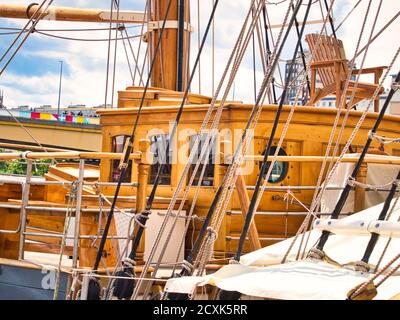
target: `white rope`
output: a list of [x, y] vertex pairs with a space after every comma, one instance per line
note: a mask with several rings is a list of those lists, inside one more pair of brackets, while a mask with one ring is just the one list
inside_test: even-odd
[[365, 189], [369, 189], [374, 191], [378, 191], [383, 189], [387, 189], [394, 184], [399, 185], [399, 180], [396, 179], [392, 181], [389, 183], [381, 185], [375, 185], [364, 183], [362, 183], [356, 180], [350, 176], [348, 179], [348, 185], [352, 187], [357, 187]]
[[389, 138], [382, 136], [378, 135], [378, 134], [371, 131], [369, 131], [368, 138], [377, 140], [380, 143], [385, 145], [387, 144], [396, 143], [400, 143], [400, 138]]
[[[333, 160], [337, 152], [349, 113], [350, 113], [349, 107], [346, 111], [336, 142], [329, 166], [328, 171], [330, 174], [325, 180], [320, 191], [316, 190], [314, 194], [311, 207], [311, 211], [314, 212], [319, 204], [326, 187], [333, 173], [332, 166], [336, 167], [341, 161], [344, 155], [335, 163]], [[326, 150], [324, 162], [322, 164], [318, 180], [317, 185], [321, 185], [326, 165], [330, 150], [342, 110], [340, 106], [344, 106], [346, 98], [346, 94], [350, 81], [351, 73], [355, 66], [354, 62], [357, 55], [355, 54], [350, 63], [350, 70], [344, 87], [343, 94], [338, 105], [338, 109], [327, 148]], [[310, 220], [311, 216], [307, 215], [303, 223], [299, 229], [283, 259], [284, 262], [299, 235], [303, 232], [298, 251], [297, 258], [299, 258], [305, 236], [304, 230], [310, 226]], [[370, 0], [361, 29], [355, 52], [357, 53], [369, 13], [371, 2]], [[361, 70], [364, 63], [374, 29], [375, 28], [380, 8], [379, 5], [377, 12], [364, 55], [360, 69]], [[369, 103], [374, 99], [379, 92], [380, 86], [375, 92]], [[359, 71], [356, 81], [356, 85], [358, 85], [358, 81], [362, 71]], [[304, 256], [307, 243], [308, 243], [309, 235], [308, 236], [302, 256]], [[354, 97], [355, 91], [353, 91], [350, 101], [350, 105]], [[351, 144], [348, 144], [348, 148]]]
[[[239, 65], [244, 54], [245, 48], [240, 52], [240, 47], [243, 43], [244, 48], [248, 43], [248, 37], [243, 42], [243, 38], [250, 15], [252, 9], [250, 9], [247, 15], [241, 31], [235, 45], [221, 79], [202, 124], [200, 131], [201, 134], [206, 128], [212, 114], [215, 110], [215, 114], [213, 122], [211, 126], [211, 130], [207, 131], [207, 136], [198, 161], [193, 171], [188, 185], [185, 189], [178, 212], [178, 217], [188, 196], [189, 190], [193, 182], [199, 166], [201, 159], [203, 159], [207, 151], [208, 143], [213, 135], [215, 136], [215, 128], [217, 128], [221, 117], [224, 105], [237, 72]], [[187, 163], [184, 169], [168, 208], [167, 213], [151, 251], [149, 256], [154, 256], [154, 254], [166, 225], [185, 181], [191, 164], [197, 152], [200, 139], [197, 138], [192, 149]], [[226, 87], [224, 94], [216, 111], [215, 108], [217, 98], [220, 92], [231, 65], [232, 65], [231, 74]], [[169, 238], [177, 221], [177, 217], [172, 226], [168, 236]], [[138, 284], [136, 291], [132, 297], [133, 298], [137, 297], [139, 285]], [[250, 8], [254, 7], [255, 0], [252, 1]], [[142, 273], [143, 274], [148, 267], [147, 263]], [[156, 267], [154, 271], [156, 273], [159, 267]], [[250, 26], [249, 33], [252, 31]]]
[[[252, 122], [245, 134], [244, 140], [241, 140], [238, 147], [237, 147], [233, 161], [227, 172], [227, 178], [219, 201], [217, 204], [211, 225], [214, 230], [219, 230], [225, 213], [234, 189], [233, 187], [236, 181], [238, 173], [238, 168], [240, 168], [242, 164], [250, 142], [253, 137], [254, 129], [261, 114], [263, 104], [266, 97], [266, 93], [265, 88], [269, 85], [273, 71], [272, 66], [276, 64], [278, 44], [280, 43], [284, 28], [282, 27], [277, 39], [277, 45], [275, 46], [270, 65], [266, 75], [263, 81], [259, 95], [260, 103], [257, 110], [255, 105], [253, 109], [256, 112]], [[199, 269], [204, 269], [208, 252], [205, 248], [201, 257], [197, 257], [200, 258]], [[292, 0], [289, 4], [282, 26], [284, 26], [289, 16], [291, 6], [293, 2]], [[209, 237], [206, 237], [205, 246], [210, 246], [210, 241]]]

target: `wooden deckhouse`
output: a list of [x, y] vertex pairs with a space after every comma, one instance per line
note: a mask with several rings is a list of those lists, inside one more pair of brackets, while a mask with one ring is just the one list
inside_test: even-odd
[[[262, 246], [266, 246], [295, 234], [304, 218], [304, 209], [296, 203], [288, 204], [284, 199], [288, 186], [315, 186], [321, 166], [321, 159], [326, 150], [337, 110], [306, 106], [297, 108], [284, 141], [281, 155], [294, 158], [277, 164], [282, 167], [279, 175], [275, 176], [268, 185], [274, 187], [284, 187], [280, 189], [266, 191], [255, 218], [256, 225]], [[148, 139], [154, 144], [154, 137], [160, 135], [155, 129], [168, 136], [170, 128], [170, 122], [174, 120], [180, 104], [180, 93], [152, 88], [141, 115], [134, 149], [139, 148], [139, 139]], [[135, 119], [142, 94], [142, 88], [129, 87], [124, 91], [119, 92], [119, 108], [99, 111], [103, 135], [103, 152], [114, 152], [119, 137], [129, 135], [132, 128], [131, 119]], [[173, 152], [180, 150], [188, 159], [189, 153], [191, 133], [198, 131], [209, 105], [210, 98], [191, 94], [178, 127], [178, 134], [183, 138], [173, 144]], [[259, 163], [268, 138], [277, 109], [277, 105], [265, 105], [254, 135], [254, 149], [249, 151], [249, 160], [252, 155], [258, 156], [245, 164], [252, 167], [249, 174], [243, 175], [250, 197], [259, 172]], [[243, 221], [238, 192], [234, 196], [229, 205], [230, 209], [223, 222], [215, 248], [216, 257], [225, 257], [231, 255], [236, 249]], [[229, 134], [237, 130], [241, 133], [246, 124], [252, 105], [229, 101], [225, 106], [219, 129], [219, 141], [216, 147], [216, 154], [220, 152], [220, 142], [232, 138]], [[205, 215], [221, 181], [221, 172], [224, 166], [216, 156], [215, 161], [209, 168], [201, 188], [194, 214], [200, 217]], [[169, 165], [170, 177], [159, 186], [157, 196], [168, 199], [171, 197], [187, 161], [183, 161]], [[377, 117], [377, 113], [369, 113], [352, 144], [353, 153], [361, 150]], [[379, 134], [388, 137], [396, 137], [400, 134], [399, 116], [386, 116], [384, 120]], [[362, 111], [350, 111], [341, 142], [341, 148], [346, 143], [361, 115]], [[100, 165], [100, 181], [112, 181], [113, 163], [105, 159]], [[297, 190], [293, 191], [299, 200], [306, 204], [310, 204], [314, 190]], [[278, 138], [287, 118], [290, 106], [285, 106], [278, 130]], [[392, 145], [385, 148], [387, 154], [400, 157], [400, 149]], [[300, 158], [304, 156], [319, 156], [318, 160], [310, 163]], [[123, 188], [123, 195], [131, 195], [135, 193], [135, 189]], [[193, 185], [187, 205], [190, 206], [195, 187]], [[152, 178], [149, 174], [147, 192], [150, 192]], [[195, 236], [201, 225], [198, 221], [194, 231]], [[136, 170], [133, 166], [131, 177], [136, 177]], [[113, 188], [109, 187], [106, 192], [113, 195]], [[380, 144], [376, 143], [372, 146], [377, 150]], [[190, 248], [190, 234], [186, 248]], [[340, 125], [344, 115], [344, 110], [341, 116]], [[155, 145], [151, 151], [156, 151]], [[177, 158], [176, 154], [170, 156]]]

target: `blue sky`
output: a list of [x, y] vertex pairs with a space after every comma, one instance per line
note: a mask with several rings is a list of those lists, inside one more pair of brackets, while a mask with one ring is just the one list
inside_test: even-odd
[[[74, 104], [99, 105], [104, 103], [106, 69], [107, 43], [66, 41], [33, 34], [26, 43], [0, 79], [0, 86], [5, 92], [5, 102], [7, 106], [27, 105], [36, 106], [44, 104], [56, 105], [58, 94], [59, 61], [64, 60], [64, 71], [62, 93], [62, 105]], [[249, 4], [249, 0], [221, 0], [216, 16], [215, 79], [218, 81], [237, 36]], [[396, 21], [371, 47], [364, 66], [387, 65], [400, 43], [399, 38], [392, 35], [399, 30], [400, 22]], [[338, 35], [344, 42], [349, 60], [354, 52], [368, 0], [363, 0], [361, 5], [357, 8], [343, 27], [339, 30]], [[253, 100], [252, 52], [250, 47], [244, 60], [235, 83], [235, 98], [249, 102]], [[122, 90], [131, 83], [124, 51], [120, 41], [118, 49], [117, 59], [115, 96], [118, 90]], [[211, 94], [211, 39], [208, 39], [202, 59], [202, 94]], [[98, 8], [109, 9], [111, 0], [54, 0], [54, 6], [70, 6], [84, 8]], [[88, 28], [107, 27], [107, 24], [70, 23], [65, 22], [41, 21], [37, 29]], [[400, 9], [400, 0], [384, 0], [378, 21], [377, 30]], [[334, 8], [335, 22], [341, 21], [356, 1], [346, 0], [337, 0]], [[193, 61], [197, 52], [197, 0], [191, 0], [192, 14], [192, 22], [196, 30], [192, 35], [191, 60]], [[287, 4], [268, 6], [271, 23], [276, 25], [282, 21], [287, 5]], [[56, 33], [60, 35], [82, 38], [108, 38], [108, 31], [90, 32]], [[200, 10], [201, 32], [203, 32], [211, 7], [212, 0], [200, 0]], [[143, 11], [144, 1], [121, 0], [121, 9]], [[26, 20], [0, 19], [0, 27], [21, 27]], [[372, 1], [371, 16], [367, 23], [367, 29], [360, 44], [365, 45], [378, 1]], [[283, 59], [290, 59], [296, 38], [293, 32], [289, 39], [289, 45], [283, 53]], [[14, 37], [1, 35], [0, 52], [4, 51]], [[321, 19], [320, 7], [315, 3], [310, 14], [310, 20]], [[311, 25], [306, 27], [306, 33], [318, 32], [322, 25]], [[32, 1], [17, 0], [4, 1], [0, 3], [19, 4], [28, 4]], [[260, 63], [257, 63], [257, 79], [259, 84], [263, 76]], [[192, 87], [194, 93], [199, 91], [197, 75]], [[138, 33], [137, 27], [129, 29], [131, 35]], [[300, 17], [304, 15], [305, 6], [300, 13]], [[400, 65], [397, 61], [394, 73]], [[133, 46], [137, 45], [138, 41], [134, 39]], [[279, 29], [274, 29], [275, 37]], [[361, 62], [361, 56], [356, 63]]]

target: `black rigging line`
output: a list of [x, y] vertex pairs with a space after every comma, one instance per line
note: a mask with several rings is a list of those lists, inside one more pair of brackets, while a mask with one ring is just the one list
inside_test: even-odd
[[[398, 186], [399, 188], [398, 181], [400, 181], [400, 170], [396, 178], [393, 182], [390, 190], [380, 214], [377, 220], [381, 221], [385, 220], [388, 212], [390, 208], [391, 203], [396, 193]], [[368, 244], [363, 257], [361, 261], [367, 264], [372, 253], [375, 247], [379, 237], [379, 234], [375, 233], [372, 233]]]
[[[266, 15], [266, 5], [264, 5], [263, 10], [263, 17], [265, 34], [266, 40], [267, 57], [266, 61], [268, 65], [269, 64], [271, 53], [270, 43], [268, 33], [268, 27]], [[274, 77], [272, 77], [271, 82], [272, 92], [273, 94], [274, 104], [277, 104], [277, 98], [275, 85], [275, 81]]]
[[[77, 29], [36, 29], [36, 31], [51, 32], [82, 32], [101, 31], [109, 31], [109, 28], [81, 28]], [[0, 30], [4, 30], [17, 31], [19, 32], [23, 30], [21, 28], [7, 27], [0, 27]], [[141, 25], [136, 25], [132, 26], [125, 26], [126, 29], [135, 28], [141, 27]], [[118, 29], [118, 27], [113, 27], [112, 30]]]
[[335, 39], [337, 39], [336, 32], [334, 26], [333, 20], [331, 14], [329, 12], [329, 7], [327, 1], [328, 0], [324, 0], [325, 7], [328, 13], [329, 13], [328, 15], [329, 21], [332, 31], [332, 33]]
[[[357, 163], [351, 175], [350, 179], [355, 180], [360, 170], [362, 163], [373, 140], [373, 136], [377, 131], [388, 107], [391, 100], [397, 89], [394, 85], [388, 94], [384, 104], [381, 110], [373, 128], [369, 136]], [[348, 182], [343, 190], [330, 218], [333, 219], [337, 219], [344, 206], [350, 192], [352, 188]], [[323, 251], [325, 245], [330, 235], [330, 231], [323, 231], [321, 236], [317, 245], [317, 250]], [[400, 81], [400, 70], [397, 75], [393, 84], [398, 85]]]
[[[265, 174], [269, 168], [268, 157], [270, 153], [273, 141], [278, 125], [284, 102], [286, 96], [290, 81], [291, 75], [293, 72], [294, 66], [304, 31], [306, 22], [308, 18], [309, 13], [312, 2], [312, 0], [309, 1], [304, 18], [304, 22], [300, 31], [298, 35], [298, 39], [288, 73], [287, 72], [285, 86], [281, 97], [276, 115], [269, 139], [266, 148], [264, 152], [264, 157], [262, 165], [252, 197], [243, 227], [241, 234], [237, 251], [233, 259], [239, 261], [250, 226], [252, 220], [256, 209], [255, 207], [260, 190], [260, 187]], [[293, 16], [295, 21], [300, 6], [298, 4], [297, 8], [293, 8]]]
[[178, 49], [177, 64], [177, 86], [176, 84], [177, 91], [182, 91], [183, 89], [183, 70], [184, 52], [184, 48], [185, 26], [185, 0], [179, 0], [178, 27], [178, 46], [177, 51]]
[[[120, 173], [113, 200], [107, 219], [96, 257], [96, 258], [92, 272], [97, 273], [106, 241], [118, 198], [121, 186], [126, 174], [130, 155], [132, 151], [134, 141], [138, 123], [146, 94], [150, 83], [151, 76], [162, 40], [162, 36], [165, 29], [166, 23], [171, 6], [172, 0], [169, 0], [157, 42], [154, 52], [154, 55], [151, 63], [148, 77], [144, 89], [143, 94], [138, 111], [127, 147], [123, 156], [123, 160]], [[97, 279], [93, 278], [89, 281], [88, 300], [98, 300], [100, 295], [100, 285], [97, 280]]]
[[[262, 84], [255, 104], [248, 119], [245, 129], [240, 141], [239, 145], [236, 149], [233, 159], [236, 159], [241, 149], [242, 144], [246, 136], [254, 116], [262, 101], [268, 81], [272, 76], [275, 70], [280, 56], [294, 22], [294, 18], [298, 11], [299, 11], [302, 0], [299, 1], [292, 16], [287, 29], [280, 45], [276, 53], [276, 57], [271, 64], [269, 73], [265, 75], [264, 79]], [[231, 164], [220, 185], [205, 218], [200, 231], [192, 248], [185, 260], [190, 264], [192, 264], [196, 258], [207, 232], [209, 224], [210, 224], [217, 204], [220, 199], [225, 184], [232, 164]], [[187, 295], [183, 294], [170, 294], [167, 295], [173, 299], [187, 299]], [[189, 271], [186, 267], [181, 269], [180, 276], [188, 276], [192, 274], [193, 270]]]
[[[198, 64], [212, 24], [219, 1], [220, 0], [216, 0], [213, 7], [199, 50], [194, 64], [192, 70], [185, 92], [180, 106], [171, 132], [170, 137], [166, 144], [166, 150], [169, 150], [170, 144], [174, 139], [183, 110], [190, 90], [191, 84], [194, 78]], [[134, 261], [136, 257], [136, 252], [142, 237], [148, 217], [151, 212], [152, 205], [154, 201], [156, 192], [166, 163], [164, 160], [159, 166], [157, 174], [149, 197], [148, 198], [145, 210], [138, 215], [139, 226], [136, 234], [133, 239], [131, 250], [129, 255], [129, 259]], [[114, 291], [119, 299], [130, 297], [132, 294], [134, 285], [132, 279], [127, 278], [117, 282]], [[124, 266], [123, 270], [120, 274], [128, 275], [133, 273], [132, 266], [133, 265], [129, 264]]]
[[[114, 38], [108, 39], [102, 39], [82, 38], [76, 38], [64, 36], [57, 35], [53, 35], [42, 31], [35, 30], [34, 32], [35, 32], [44, 36], [50, 37], [62, 40], [76, 41], [87, 42], [97, 42], [116, 41], [120, 41], [132, 39], [141, 37], [141, 35], [136, 35], [125, 37]], [[118, 28], [113, 28], [110, 30], [121, 30]]]

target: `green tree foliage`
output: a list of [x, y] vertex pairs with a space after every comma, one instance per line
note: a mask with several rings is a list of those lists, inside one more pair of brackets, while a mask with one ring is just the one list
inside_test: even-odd
[[[0, 161], [0, 174], [11, 174], [22, 175], [26, 174], [27, 163], [25, 159], [15, 159], [17, 160], [4, 161]], [[38, 176], [42, 176], [47, 173], [49, 164], [51, 164], [51, 159], [45, 159], [43, 160], [37, 160], [33, 163], [32, 170], [33, 175]], [[0, 149], [0, 153], [4, 152], [4, 150]]]

